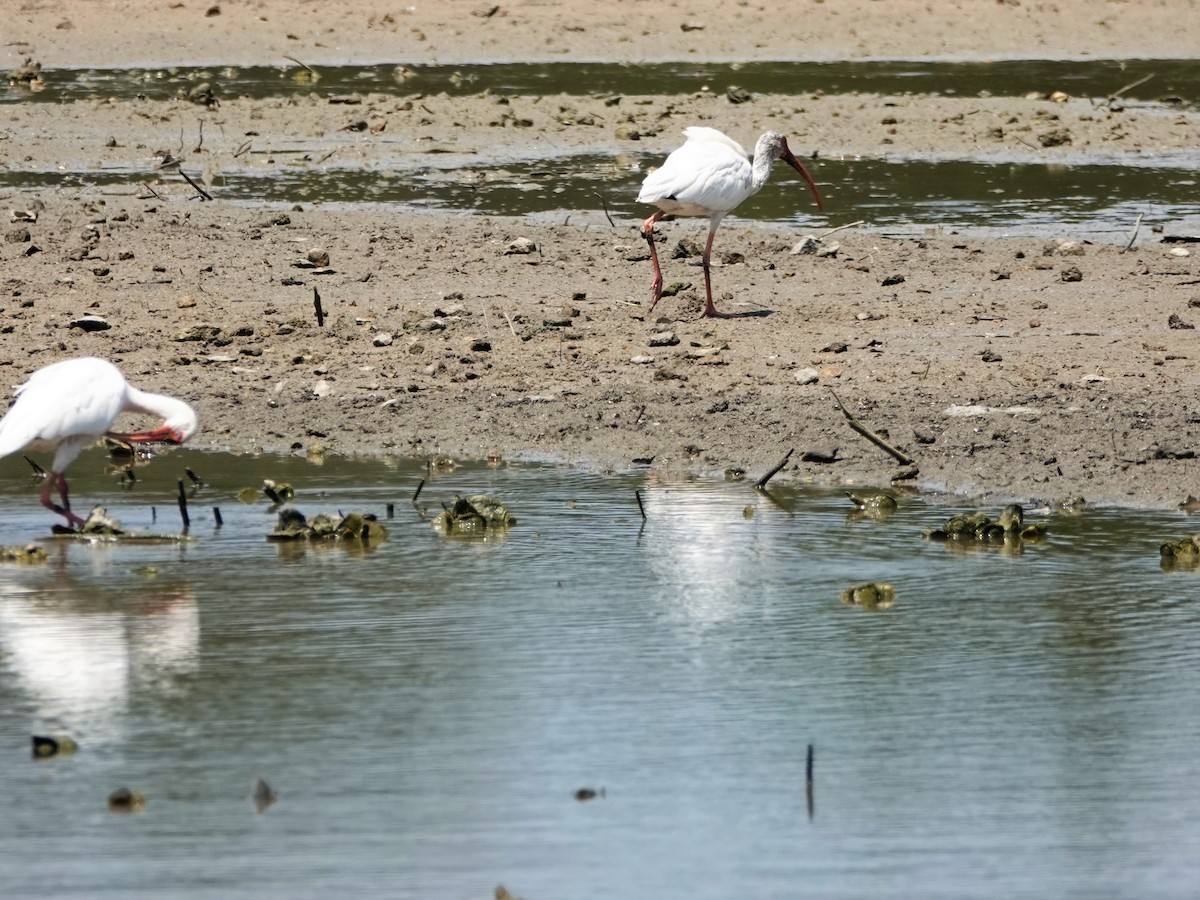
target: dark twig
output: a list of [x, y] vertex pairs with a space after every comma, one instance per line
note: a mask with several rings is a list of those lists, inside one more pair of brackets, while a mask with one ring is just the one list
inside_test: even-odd
[[46, 473], [43, 467], [41, 467], [38, 463], [27, 456], [22, 456], [30, 465], [33, 469], [35, 474], [42, 477], [45, 477]]
[[757, 490], [764, 490], [768, 482], [780, 471], [785, 467], [795, 449], [791, 447], [779, 463], [759, 479], [755, 486]]
[[640, 495], [640, 490], [635, 490], [635, 497], [644, 523], [647, 519], [647, 516], [642, 499]]
[[325, 314], [323, 310], [319, 293], [315, 286], [313, 289], [315, 314], [318, 327], [323, 327], [325, 316]]
[[410, 502], [415, 507], [420, 494], [423, 488], [425, 483], [425, 479], [422, 479], [418, 485], [416, 490], [413, 495]]
[[885, 451], [903, 465], [914, 465], [914, 460], [902, 451], [893, 447], [876, 434], [861, 424], [847, 409], [831, 388], [830, 392], [849, 423], [851, 428]]
[[1155, 77], [1155, 73], [1151, 73], [1126, 85], [1108, 96], [1106, 100], [1111, 101], [1117, 98], [1126, 92], [1142, 84], [1147, 82]]
[[593, 192], [601, 204], [604, 212], [611, 227], [617, 227], [612, 217], [609, 212], [606, 202], [603, 196], [597, 192]]
[[806, 770], [806, 788], [807, 810], [809, 821], [813, 819], [815, 811], [813, 767], [814, 767], [814, 746], [808, 743], [807, 747]]
[[178, 479], [178, 504], [183, 524], [183, 532], [185, 533], [189, 530], [190, 524], [190, 519], [187, 507], [187, 500], [182, 479]]
[[180, 167], [178, 170], [180, 175], [198, 192], [203, 201], [212, 201], [213, 197], [200, 186]]
[[301, 61], [291, 56], [284, 55], [284, 58], [288, 60], [297, 64], [310, 73], [315, 72], [312, 68]]
[[219, 507], [214, 506], [213, 511], [216, 527], [222, 527], [223, 523], [223, 518]]
[[1139, 212], [1135, 221], [1133, 232], [1127, 245], [1122, 249], [1122, 253], [1126, 252], [1131, 249], [1137, 238], [1143, 216], [1143, 214]]

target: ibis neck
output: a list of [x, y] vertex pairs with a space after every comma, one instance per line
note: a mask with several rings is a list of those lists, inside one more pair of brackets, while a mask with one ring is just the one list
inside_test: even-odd
[[767, 152], [762, 152], [755, 155], [752, 165], [752, 186], [753, 192], [758, 192], [768, 180], [775, 158], [774, 154]]
[[189, 435], [195, 431], [198, 419], [195, 412], [190, 405], [178, 399], [168, 396], [149, 392], [130, 387], [127, 394], [127, 410], [159, 417], [168, 425], [180, 432]]

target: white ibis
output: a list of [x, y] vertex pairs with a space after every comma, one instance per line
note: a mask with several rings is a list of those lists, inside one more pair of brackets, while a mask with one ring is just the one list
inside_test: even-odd
[[706, 127], [689, 127], [684, 130], [685, 143], [670, 154], [662, 166], [650, 173], [643, 182], [638, 201], [657, 205], [660, 209], [644, 221], [640, 229], [649, 246], [654, 269], [651, 310], [661, 297], [663, 281], [653, 237], [654, 226], [664, 215], [708, 216], [710, 224], [702, 259], [707, 301], [701, 317], [730, 317], [715, 308], [712, 299], [710, 260], [714, 235], [724, 217], [746, 199], [759, 191], [767, 180], [775, 159], [783, 159], [800, 174], [812, 192], [819, 208], [823, 208], [820, 195], [810, 174], [790, 150], [784, 135], [771, 131], [762, 134], [757, 141], [752, 164], [744, 149], [736, 142], [718, 130]]
[[[25, 449], [55, 452], [40, 502], [76, 527], [85, 521], [70, 510], [68, 491], [64, 471], [86, 447], [105, 437], [131, 443], [181, 443], [196, 433], [199, 418], [191, 407], [179, 399], [140, 390], [128, 384], [114, 364], [99, 358], [89, 357], [60, 361], [37, 370], [17, 389], [15, 402], [0, 421], [0, 457]], [[120, 433], [110, 431], [114, 422], [123, 411], [162, 417], [162, 425], [147, 431]], [[62, 505], [52, 502], [51, 491], [57, 489]]]

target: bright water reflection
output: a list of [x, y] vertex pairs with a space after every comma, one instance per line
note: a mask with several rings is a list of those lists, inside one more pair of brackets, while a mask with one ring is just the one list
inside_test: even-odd
[[[1050, 519], [1051, 539], [1016, 556], [927, 545], [919, 530], [952, 512], [910, 498], [889, 522], [853, 521], [839, 492], [779, 487], [768, 497], [742, 485], [660, 478], [646, 471], [595, 477], [549, 466], [465, 467], [429, 480], [419, 500], [433, 508], [456, 493], [496, 492], [520, 520], [503, 541], [443, 541], [407, 502], [424, 472], [414, 462], [277, 460], [180, 453], [155, 460], [131, 494], [120, 494], [94, 453], [78, 463], [75, 497], [100, 498], [131, 528], [173, 527], [175, 481], [187, 464], [211, 482], [192, 502], [194, 543], [184, 546], [52, 547], [49, 565], [0, 567], [0, 783], [9, 811], [0, 824], [0, 882], [11, 896], [171, 897], [489, 897], [496, 882], [527, 898], [798, 896], [828, 897], [1187, 897], [1200, 880], [1200, 709], [1200, 572], [1163, 573], [1156, 544], [1194, 529], [1181, 514], [1100, 511]], [[267, 476], [295, 483], [301, 511], [396, 508], [388, 541], [367, 551], [267, 544], [272, 517], [264, 504], [238, 505], [234, 492]], [[22, 542], [48, 524], [20, 459], [0, 464], [0, 543]], [[838, 603], [841, 588], [868, 578], [894, 582], [895, 608], [873, 615]], [[28, 760], [28, 734], [66, 730], [81, 740], [77, 755], [36, 763]], [[147, 792], [147, 810], [131, 817], [108, 813], [103, 798], [121, 784]], [[247, 796], [257, 774], [280, 790], [279, 804], [257, 816]], [[807, 743], [817, 746], [815, 818], [806, 815], [804, 762]], [[571, 795], [579, 787], [605, 787], [605, 798], [578, 804]], [[648, 519], [642, 524], [633, 491], [641, 490]]]

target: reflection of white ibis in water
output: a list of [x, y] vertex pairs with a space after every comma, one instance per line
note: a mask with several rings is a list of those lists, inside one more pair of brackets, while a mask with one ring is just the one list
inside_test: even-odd
[[[102, 359], [91, 357], [60, 361], [37, 370], [17, 389], [15, 402], [0, 422], [0, 457], [25, 449], [55, 452], [40, 501], [45, 507], [63, 516], [73, 525], [80, 525], [85, 520], [71, 512], [64, 471], [86, 447], [105, 437], [131, 443], [182, 443], [196, 432], [199, 422], [193, 409], [181, 400], [132, 388], [114, 365]], [[163, 423], [155, 429], [131, 433], [111, 432], [112, 424], [123, 411], [162, 417]], [[51, 493], [56, 489], [63, 505], [53, 503]]]
[[651, 310], [662, 296], [663, 280], [653, 238], [654, 225], [665, 215], [708, 216], [710, 224], [702, 259], [706, 291], [706, 304], [702, 316], [726, 317], [730, 314], [716, 311], [712, 299], [710, 260], [714, 235], [723, 218], [737, 206], [762, 188], [776, 159], [783, 159], [802, 176], [815, 197], [819, 209], [823, 202], [812, 177], [790, 150], [785, 137], [777, 132], [766, 132], [757, 140], [752, 164], [741, 145], [718, 130], [706, 127], [690, 127], [684, 130], [685, 143], [670, 154], [662, 166], [650, 173], [644, 181], [638, 201], [657, 205], [660, 209], [644, 221], [641, 230], [649, 245], [654, 269]]

